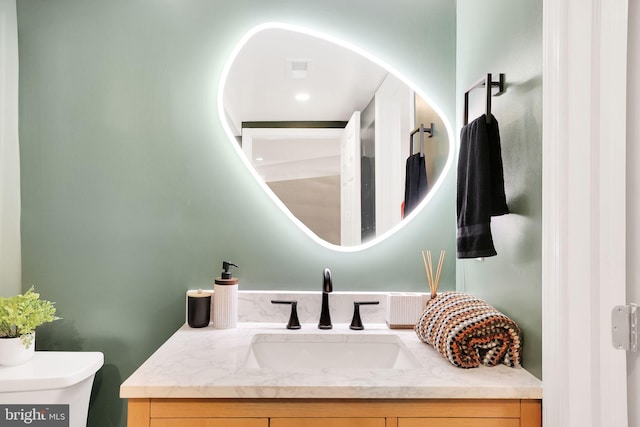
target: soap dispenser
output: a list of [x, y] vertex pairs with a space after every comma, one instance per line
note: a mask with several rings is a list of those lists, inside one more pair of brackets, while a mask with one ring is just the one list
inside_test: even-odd
[[237, 327], [238, 309], [238, 279], [233, 277], [229, 269], [232, 266], [237, 268], [238, 266], [228, 261], [224, 261], [221, 276], [215, 279], [213, 303], [213, 326], [217, 329], [228, 329]]

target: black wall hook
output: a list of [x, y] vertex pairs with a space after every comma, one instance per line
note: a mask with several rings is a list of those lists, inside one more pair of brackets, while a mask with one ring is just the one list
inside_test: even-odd
[[[464, 114], [463, 125], [468, 125], [469, 105], [469, 93], [475, 89], [480, 88], [486, 88], [486, 102], [485, 111], [487, 124], [491, 122], [491, 100], [492, 96], [499, 96], [505, 92], [505, 74], [500, 72], [498, 81], [492, 81], [492, 73], [487, 73], [485, 78], [481, 79], [469, 88], [464, 95]], [[497, 86], [498, 90], [495, 94], [492, 94], [492, 89]]]
[[410, 154], [413, 154], [413, 137], [416, 133], [420, 132], [420, 153], [424, 153], [424, 137], [425, 133], [428, 134], [428, 138], [432, 138], [434, 133], [434, 124], [430, 122], [430, 126], [428, 128], [423, 125], [425, 124], [420, 124], [420, 126], [413, 130], [410, 134]]

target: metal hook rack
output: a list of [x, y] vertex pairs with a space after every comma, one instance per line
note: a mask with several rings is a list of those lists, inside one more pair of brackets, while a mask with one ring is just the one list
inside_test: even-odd
[[413, 130], [410, 134], [410, 153], [413, 154], [413, 137], [416, 133], [420, 132], [420, 153], [424, 153], [424, 134], [427, 133], [429, 138], [433, 137], [434, 131], [434, 124], [430, 122], [430, 127], [425, 127], [424, 124], [420, 124], [420, 126]]
[[[492, 73], [487, 73], [485, 78], [481, 79], [473, 85], [465, 92], [464, 99], [464, 118], [463, 125], [468, 125], [469, 103], [469, 93], [476, 88], [486, 88], [486, 119], [487, 123], [491, 123], [491, 100], [492, 96], [499, 96], [505, 92], [505, 74], [500, 72], [498, 81], [492, 81]], [[498, 91], [494, 94], [492, 94], [492, 88], [498, 87]]]

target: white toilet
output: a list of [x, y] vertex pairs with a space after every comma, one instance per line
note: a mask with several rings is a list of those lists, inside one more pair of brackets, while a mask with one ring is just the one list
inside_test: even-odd
[[[95, 373], [101, 368], [104, 362], [104, 355], [99, 352], [59, 352], [37, 351], [29, 362], [21, 365], [10, 367], [0, 366], [0, 405], [69, 405], [69, 427], [86, 427], [89, 401]], [[4, 419], [0, 413], [0, 420]]]

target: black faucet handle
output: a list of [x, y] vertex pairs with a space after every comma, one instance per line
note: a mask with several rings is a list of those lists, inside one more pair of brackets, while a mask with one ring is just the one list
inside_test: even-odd
[[362, 305], [378, 305], [380, 301], [363, 301], [359, 302], [354, 302], [354, 311], [352, 321], [349, 329], [356, 330], [363, 330], [364, 328], [361, 320], [359, 307]]
[[276, 304], [287, 304], [291, 305], [291, 312], [290, 317], [288, 323], [286, 327], [288, 329], [301, 329], [301, 325], [300, 325], [297, 313], [297, 301], [276, 300], [272, 300], [271, 303]]

